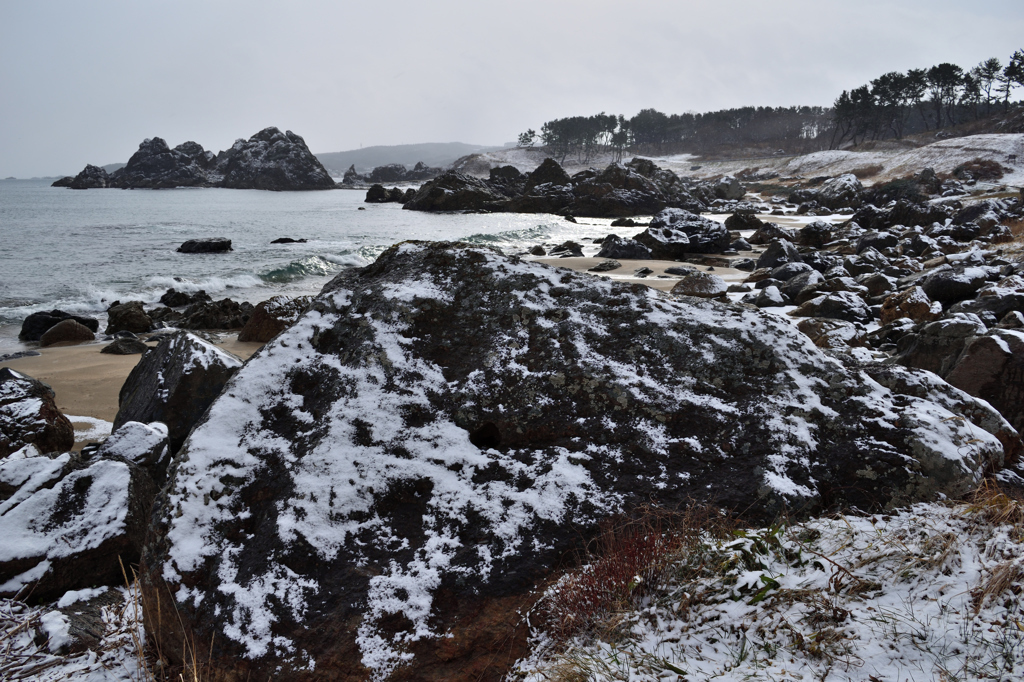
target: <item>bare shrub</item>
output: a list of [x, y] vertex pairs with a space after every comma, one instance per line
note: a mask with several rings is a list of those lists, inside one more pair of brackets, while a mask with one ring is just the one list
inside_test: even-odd
[[859, 179], [864, 179], [876, 176], [884, 170], [884, 166], [877, 164], [860, 167], [852, 170], [852, 174]]

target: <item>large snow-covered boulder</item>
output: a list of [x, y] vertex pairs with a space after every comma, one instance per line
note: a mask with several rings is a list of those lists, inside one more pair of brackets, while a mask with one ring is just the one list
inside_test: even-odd
[[115, 432], [128, 422], [161, 422], [166, 424], [172, 453], [179, 448], [191, 429], [222, 390], [228, 379], [243, 364], [239, 358], [192, 334], [183, 331], [165, 337], [156, 348], [147, 352], [132, 370], [119, 392], [119, 409], [113, 425]]
[[54, 391], [45, 384], [9, 368], [0, 368], [0, 460], [30, 444], [43, 453], [60, 453], [70, 450], [74, 444], [74, 431], [70, 422], [56, 407]]
[[1011, 329], [994, 329], [984, 335], [976, 337], [967, 344], [958, 360], [946, 377], [949, 383], [989, 402], [1018, 430], [1024, 429], [1024, 331]]
[[817, 200], [821, 205], [833, 210], [844, 208], [859, 208], [863, 202], [863, 187], [855, 175], [851, 174], [845, 174], [826, 180], [817, 191]]
[[268, 127], [246, 140], [237, 140], [231, 149], [223, 152], [217, 157], [216, 170], [224, 176], [219, 185], [229, 188], [277, 190], [304, 190], [333, 189], [336, 185], [329, 173], [307, 147], [302, 137], [290, 131], [283, 132], [275, 127]]
[[45, 601], [58, 598], [68, 590], [124, 583], [120, 560], [127, 566], [138, 560], [148, 522], [148, 513], [156, 490], [152, 480], [142, 468], [121, 459], [103, 459], [86, 465], [69, 452], [54, 458], [41, 455], [30, 445], [0, 462], [0, 567], [0, 596]]
[[1000, 442], [931, 401], [894, 393], [819, 351], [788, 322], [745, 307], [672, 297], [650, 289], [541, 266], [467, 244], [405, 242], [386, 251], [373, 265], [336, 276], [297, 322], [264, 347], [236, 374], [179, 451], [157, 501], [143, 562], [147, 615], [164, 652], [182, 651], [184, 632], [215, 679], [498, 679], [525, 648], [525, 632], [514, 628], [537, 595], [533, 590], [607, 517], [654, 501], [672, 507], [697, 499], [769, 517], [784, 508], [802, 512], [853, 505], [868, 510], [965, 492], [1004, 456]]
[[643, 232], [635, 236], [635, 240], [651, 249], [652, 257], [656, 259], [679, 259], [689, 253], [719, 253], [729, 247], [730, 239], [729, 231], [723, 224], [683, 209], [675, 208], [667, 208], [654, 216], [648, 228]]

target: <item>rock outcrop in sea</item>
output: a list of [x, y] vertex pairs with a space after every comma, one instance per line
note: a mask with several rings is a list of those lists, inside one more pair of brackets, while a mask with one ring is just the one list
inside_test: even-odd
[[238, 139], [231, 148], [218, 154], [205, 150], [198, 143], [190, 141], [172, 148], [160, 137], [145, 139], [125, 166], [109, 174], [101, 168], [88, 165], [76, 178], [59, 180], [53, 185], [77, 189], [117, 187], [124, 189], [191, 187], [218, 187], [283, 191], [333, 189], [336, 185], [329, 173], [309, 150], [302, 137], [290, 131], [283, 132], [275, 127], [268, 127], [247, 140]]
[[185, 635], [215, 679], [426, 679], [498, 680], [527, 647], [521, 619], [551, 574], [606, 518], [653, 502], [670, 507], [701, 500], [759, 517], [847, 508], [882, 511], [909, 502], [960, 496], [1003, 462], [1008, 423], [963, 393], [943, 402], [889, 389], [817, 348], [788, 322], [750, 308], [663, 293], [534, 264], [468, 244], [406, 242], [390, 248], [372, 265], [343, 273], [329, 283], [301, 317], [240, 368], [177, 453], [155, 507], [142, 575], [151, 633], [169, 655], [182, 651]]

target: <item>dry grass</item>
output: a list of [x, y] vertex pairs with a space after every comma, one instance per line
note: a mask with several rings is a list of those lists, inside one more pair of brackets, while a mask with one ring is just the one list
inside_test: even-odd
[[989, 523], [995, 525], [1008, 525], [1015, 529], [1014, 535], [1017, 540], [1024, 536], [1024, 501], [1019, 493], [1010, 493], [993, 481], [987, 479], [971, 494], [967, 513], [980, 517]]
[[852, 170], [851, 173], [861, 180], [877, 176], [879, 174], [884, 170], [884, 166], [877, 164], [857, 168]]
[[969, 177], [983, 181], [994, 181], [1000, 179], [1008, 170], [996, 161], [989, 159], [976, 158], [958, 166], [954, 169], [953, 174], [959, 178], [965, 178]]
[[555, 642], [564, 643], [581, 633], [611, 635], [620, 621], [615, 615], [635, 609], [646, 597], [664, 584], [670, 570], [675, 573], [681, 570], [701, 572], [708, 535], [723, 537], [732, 529], [731, 523], [719, 511], [703, 506], [693, 506], [681, 512], [670, 512], [652, 507], [642, 509], [632, 517], [609, 520], [603, 525], [599, 534], [578, 557], [580, 568], [565, 574], [538, 607], [544, 629]]

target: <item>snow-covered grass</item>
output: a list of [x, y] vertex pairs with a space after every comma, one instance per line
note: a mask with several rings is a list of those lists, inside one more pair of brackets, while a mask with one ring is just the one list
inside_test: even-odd
[[[68, 679], [80, 682], [147, 682], [155, 680], [144, 655], [145, 635], [142, 624], [142, 614], [138, 586], [134, 585], [119, 590], [124, 599], [120, 603], [102, 607], [103, 634], [97, 648], [69, 654], [66, 646], [72, 642], [68, 616], [57, 608], [73, 611], [76, 600], [68, 594], [57, 603], [46, 606], [30, 606], [13, 599], [0, 599], [0, 679], [45, 682]], [[73, 595], [88, 599], [98, 594]]]
[[1024, 676], [1024, 611], [1019, 596], [1024, 586], [1024, 504], [987, 485], [969, 503], [921, 504], [893, 514], [821, 518], [805, 522], [734, 531], [726, 536], [704, 532], [699, 542], [660, 542], [676, 552], [651, 586], [640, 569], [624, 589], [625, 597], [609, 603], [604, 612], [573, 631], [549, 625], [577, 618], [581, 610], [557, 612], [562, 605], [578, 601], [564, 593], [576, 590], [581, 577], [600, 569], [604, 556], [557, 582], [531, 617], [536, 644], [533, 655], [520, 662], [515, 675], [527, 682], [568, 682], [578, 680], [972, 680], [979, 679], [1018, 680]]

